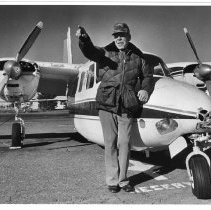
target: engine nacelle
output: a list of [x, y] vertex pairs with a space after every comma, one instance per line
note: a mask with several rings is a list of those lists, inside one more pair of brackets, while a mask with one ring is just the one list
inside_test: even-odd
[[4, 97], [6, 101], [11, 102], [25, 102], [31, 100], [34, 96], [36, 94], [39, 82], [40, 76], [39, 72], [33, 72], [33, 73], [22, 75], [20, 76], [18, 80], [12, 79], [10, 79], [4, 89]]

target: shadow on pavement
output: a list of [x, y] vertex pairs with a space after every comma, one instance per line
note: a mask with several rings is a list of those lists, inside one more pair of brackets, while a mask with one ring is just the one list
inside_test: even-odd
[[182, 169], [186, 170], [185, 160], [187, 156], [190, 152], [192, 148], [188, 148], [183, 151], [177, 156], [171, 160], [170, 156], [167, 151], [151, 152], [151, 155], [148, 159], [145, 155], [145, 153], [141, 152], [137, 152], [133, 151], [131, 154], [131, 159], [134, 160], [139, 161], [143, 163], [155, 165], [155, 166], [146, 171], [140, 173], [129, 177], [131, 184], [135, 186], [143, 182], [145, 182], [162, 175], [165, 175], [177, 169]]
[[[26, 134], [25, 139], [24, 139], [22, 148], [28, 148], [33, 147], [44, 146], [56, 143], [62, 142], [69, 141], [73, 140], [84, 144], [82, 145], [75, 145], [75, 147], [78, 146], [82, 146], [94, 144], [94, 143], [87, 141], [88, 140], [79, 134], [80, 133], [75, 132], [73, 133], [50, 133], [32, 134]], [[28, 144], [27, 139], [42, 139], [42, 141], [41, 142], [37, 142], [29, 143]], [[7, 135], [5, 136], [0, 136], [0, 139], [11, 139], [11, 135]], [[60, 139], [62, 138], [67, 138], [65, 139]]]
[[[145, 163], [148, 163], [154, 165], [156, 165], [155, 166], [148, 170], [135, 175], [129, 177], [131, 184], [134, 186], [152, 179], [158, 176], [167, 174], [177, 169], [182, 169], [186, 170], [186, 168], [185, 161], [188, 154], [192, 151], [192, 147], [188, 147], [178, 155], [174, 158], [172, 159], [168, 156], [166, 152], [155, 152], [150, 158], [146, 158], [145, 154], [144, 153], [140, 154], [140, 152], [132, 152], [131, 156], [131, 160], [132, 159]], [[211, 149], [209, 149], [205, 152], [209, 157], [211, 160]]]
[[[61, 142], [69, 141], [73, 140], [84, 144], [82, 145], [78, 145], [72, 146], [70, 147], [82, 146], [94, 144], [92, 142], [88, 142], [87, 139], [86, 139], [78, 133], [76, 132], [74, 133], [52, 133], [34, 134], [30, 134], [26, 135], [26, 140], [27, 142], [27, 138], [61, 138], [68, 138], [66, 139], [59, 139], [55, 141], [54, 139], [52, 142], [52, 140], [35, 143], [27, 144], [26, 144], [22, 147], [24, 148], [30, 147], [43, 146], [48, 145]], [[66, 145], [65, 148], [67, 147]], [[61, 148], [63, 147], [58, 147]], [[56, 148], [51, 148], [54, 149]], [[51, 150], [50, 148], [49, 150]]]

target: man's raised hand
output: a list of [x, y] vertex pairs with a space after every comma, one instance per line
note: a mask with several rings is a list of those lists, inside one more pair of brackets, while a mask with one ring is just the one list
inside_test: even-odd
[[87, 34], [84, 28], [85, 27], [83, 27], [79, 25], [78, 24], [78, 28], [76, 32], [76, 36], [79, 38], [82, 37], [86, 38], [87, 36]]

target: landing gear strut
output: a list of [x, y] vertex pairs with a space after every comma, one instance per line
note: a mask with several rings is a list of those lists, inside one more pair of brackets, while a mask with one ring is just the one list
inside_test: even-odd
[[15, 120], [12, 125], [12, 132], [11, 137], [12, 143], [10, 147], [10, 149], [18, 149], [22, 148], [22, 142], [25, 136], [25, 128], [23, 118], [22, 120], [19, 116], [18, 118], [19, 109], [17, 104], [15, 102], [14, 106], [15, 112]]
[[200, 135], [193, 136], [194, 143], [193, 150], [187, 157], [186, 160], [186, 165], [191, 184], [192, 191], [195, 196], [200, 199], [207, 199], [211, 198], [211, 172], [210, 168], [211, 166], [210, 159], [206, 153], [205, 154], [204, 150], [210, 147], [210, 138], [211, 136], [209, 134], [203, 135], [198, 134]]

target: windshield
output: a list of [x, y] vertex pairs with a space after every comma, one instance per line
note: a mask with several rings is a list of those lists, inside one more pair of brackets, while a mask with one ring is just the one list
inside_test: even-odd
[[154, 76], [165, 77], [163, 76], [171, 77], [170, 71], [169, 70], [167, 66], [161, 58], [157, 56], [150, 54], [144, 54], [144, 56], [146, 60], [149, 64], [153, 66], [154, 70]]

